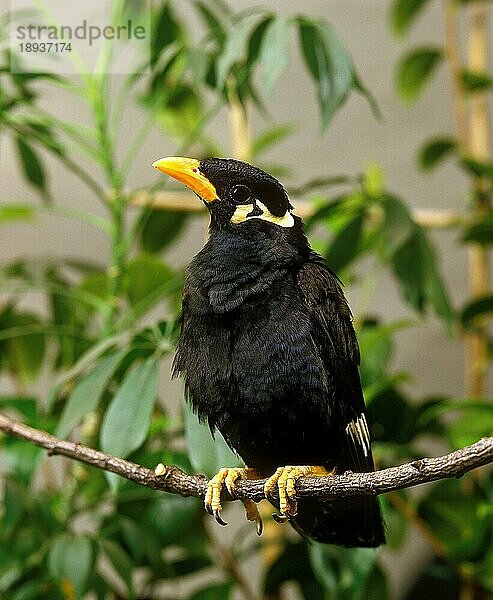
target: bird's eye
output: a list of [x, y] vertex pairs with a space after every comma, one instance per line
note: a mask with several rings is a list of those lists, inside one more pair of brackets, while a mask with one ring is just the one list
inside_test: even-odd
[[233, 187], [230, 194], [232, 199], [237, 203], [246, 203], [251, 196], [251, 192], [249, 188], [243, 185], [237, 185]]

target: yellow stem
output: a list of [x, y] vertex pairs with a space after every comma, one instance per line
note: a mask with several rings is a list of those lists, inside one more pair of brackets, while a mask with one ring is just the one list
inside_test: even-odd
[[[485, 91], [479, 90], [471, 94], [468, 139], [469, 156], [479, 161], [488, 161], [490, 156], [490, 139], [491, 133], [487, 95]], [[488, 2], [474, 2], [471, 7], [468, 42], [468, 67], [471, 71], [481, 73], [487, 72], [489, 35], [488, 24], [489, 9]], [[484, 331], [485, 323], [478, 320], [476, 331], [466, 337], [467, 351], [467, 361], [466, 370], [468, 395], [473, 397], [483, 396], [486, 390], [487, 350], [486, 336]], [[469, 250], [469, 288], [472, 299], [483, 295], [489, 290], [489, 265], [487, 249], [478, 244], [473, 244]], [[473, 209], [474, 216], [481, 218], [490, 208], [491, 184], [487, 178], [477, 177], [473, 183], [475, 198]]]
[[450, 75], [452, 99], [452, 103], [458, 147], [461, 154], [467, 153], [468, 123], [468, 119], [467, 108], [461, 75], [462, 68], [461, 64], [460, 47], [460, 37], [457, 16], [458, 6], [456, 0], [443, 0], [444, 45], [445, 58], [448, 65]]
[[239, 160], [250, 161], [252, 156], [252, 141], [250, 108], [243, 105], [236, 93], [233, 92], [229, 94], [229, 115], [233, 156]]

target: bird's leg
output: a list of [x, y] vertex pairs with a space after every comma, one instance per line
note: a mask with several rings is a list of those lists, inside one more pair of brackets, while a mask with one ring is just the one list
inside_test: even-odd
[[[220, 498], [223, 487], [225, 486], [232, 497], [235, 497], [235, 491], [236, 483], [238, 479], [257, 479], [258, 475], [254, 469], [246, 468], [223, 468], [209, 481], [204, 501], [204, 505], [207, 512], [213, 516], [220, 525], [227, 525], [221, 517], [222, 508]], [[246, 518], [250, 521], [255, 521], [257, 525], [257, 534], [261, 535], [263, 527], [262, 521], [255, 502], [248, 500], [241, 500], [245, 508]]]
[[267, 498], [277, 489], [279, 496], [279, 513], [272, 516], [279, 522], [284, 522], [287, 518], [296, 516], [297, 512], [297, 505], [295, 485], [297, 480], [301, 477], [308, 476], [326, 476], [334, 474], [335, 470], [329, 472], [325, 467], [319, 466], [286, 466], [277, 468], [276, 472], [266, 482], [264, 488], [264, 492]]

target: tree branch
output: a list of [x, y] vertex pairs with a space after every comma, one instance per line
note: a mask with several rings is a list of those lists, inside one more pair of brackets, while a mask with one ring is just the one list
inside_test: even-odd
[[[370, 473], [349, 473], [325, 477], [307, 477], [297, 481], [296, 488], [298, 497], [345, 497], [357, 495], [377, 495], [442, 479], [462, 476], [470, 470], [493, 463], [493, 437], [484, 438], [473, 444], [445, 455], [433, 458], [424, 458], [401, 465]], [[48, 433], [23, 424], [3, 414], [0, 414], [0, 430], [7, 434], [30, 442], [47, 450], [49, 455], [62, 455], [119, 475], [138, 484], [154, 489], [182, 495], [203, 498], [207, 487], [207, 479], [202, 475], [190, 475], [175, 466], [166, 466], [163, 475], [158, 476], [150, 469], [120, 458], [115, 457], [74, 442], [60, 439]], [[239, 481], [236, 490], [236, 499], [251, 499], [257, 502], [265, 498], [263, 488], [265, 480]], [[225, 491], [223, 500], [232, 500], [231, 496]]]

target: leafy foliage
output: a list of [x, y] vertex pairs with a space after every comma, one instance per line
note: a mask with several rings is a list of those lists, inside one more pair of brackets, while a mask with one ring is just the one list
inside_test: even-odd
[[397, 84], [398, 90], [403, 98], [410, 101], [415, 100], [421, 93], [442, 58], [442, 54], [439, 49], [426, 47], [414, 50], [404, 57], [399, 66], [397, 74]]
[[392, 27], [397, 35], [402, 35], [408, 32], [412, 24], [430, 0], [395, 0], [392, 5], [390, 14]]
[[[36, 226], [38, 214], [74, 218], [106, 234], [112, 254], [108, 264], [91, 264], [73, 257], [1, 263], [0, 288], [5, 299], [0, 306], [0, 373], [11, 381], [15, 394], [0, 396], [0, 409], [14, 413], [29, 425], [75, 439], [150, 467], [161, 461], [208, 475], [237, 461], [220, 436], [213, 438], [185, 405], [182, 419], [169, 415], [159, 395], [158, 370], [161, 359], [173, 351], [178, 329], [178, 301], [183, 273], [170, 265], [166, 256], [188, 223], [187, 213], [150, 209], [153, 192], [133, 220], [125, 218], [130, 204], [127, 175], [150, 127], [145, 124], [125, 157], [118, 161], [115, 142], [122, 115], [109, 92], [109, 75], [88, 76], [86, 89], [49, 74], [10, 74], [6, 54], [0, 69], [0, 129], [14, 140], [20, 173], [41, 198], [41, 205], [5, 202], [0, 207], [0, 228], [20, 223]], [[0, 440], [1, 459], [7, 471], [1, 499], [0, 550], [0, 596], [16, 600], [96, 597], [153, 598], [156, 587], [185, 579], [196, 582], [188, 598], [196, 600], [231, 598], [239, 582], [234, 568], [259, 548], [253, 532], [234, 540], [227, 550], [230, 566], [221, 560], [205, 526], [206, 516], [198, 500], [161, 494], [74, 464], [64, 466], [55, 480], [44, 476], [42, 452], [29, 444], [7, 437]], [[422, 455], [423, 437], [452, 450], [493, 430], [491, 405], [486, 399], [414, 398], [409, 391], [409, 376], [392, 368], [397, 333], [431, 313], [450, 331], [457, 325], [474, 332], [493, 309], [491, 294], [469, 300], [458, 313], [451, 304], [430, 236], [416, 221], [402, 196], [386, 188], [381, 168], [373, 164], [361, 176], [325, 175], [298, 187], [297, 193], [314, 199], [315, 211], [306, 224], [319, 249], [343, 280], [371, 288], [383, 268], [392, 277], [412, 318], [391, 322], [364, 313], [355, 315], [362, 355], [361, 375], [379, 464], [384, 466]], [[212, 136], [211, 119], [233, 102], [252, 105], [265, 116], [271, 93], [291, 62], [295, 39], [305, 69], [314, 86], [323, 131], [354, 90], [364, 94], [373, 109], [375, 104], [356, 72], [350, 53], [330, 22], [302, 15], [288, 17], [261, 8], [236, 12], [221, 0], [196, 0], [189, 5], [199, 19], [199, 35], [192, 34], [175, 3], [165, 0], [153, 4], [150, 70], [136, 69], [119, 91], [129, 102], [138, 103], [183, 152], [191, 146], [197, 155], [228, 153]], [[441, 561], [432, 563], [417, 584], [429, 597], [428, 583], [440, 577], [455, 590], [463, 578], [493, 595], [492, 477], [485, 474], [462, 481], [442, 482], [425, 489], [418, 499], [404, 492], [384, 500], [390, 548], [400, 548], [416, 519], [420, 530], [430, 530]], [[386, 573], [377, 551], [334, 548], [279, 538], [279, 551], [259, 576], [262, 592], [274, 595], [288, 582], [295, 583], [302, 598], [388, 598]], [[64, 207], [43, 163], [47, 153], [81, 180], [104, 207], [104, 216]], [[396, 81], [403, 98], [415, 100], [432, 77], [444, 54], [440, 47], [409, 50], [400, 64]], [[459, 154], [456, 141], [447, 135], [428, 140], [418, 156], [422, 170], [435, 169], [446, 156], [455, 156], [467, 176], [492, 181], [492, 164]], [[38, 100], [46, 86], [63, 86], [92, 117], [92, 125], [81, 127], [75, 107], [73, 123], [43, 109]], [[393, 0], [391, 26], [402, 37], [428, 5], [427, 0]], [[459, 228], [459, 242], [490, 248], [493, 237], [491, 211]], [[272, 122], [252, 141], [251, 154], [261, 164], [264, 152], [294, 132], [293, 125]], [[490, 74], [465, 71], [460, 75], [468, 94], [492, 90]], [[34, 291], [43, 295], [46, 310], [38, 314], [24, 309], [24, 297]], [[38, 392], [41, 375], [53, 383], [48, 399]], [[166, 318], [156, 323], [155, 310]]]

